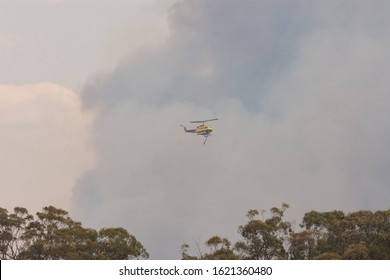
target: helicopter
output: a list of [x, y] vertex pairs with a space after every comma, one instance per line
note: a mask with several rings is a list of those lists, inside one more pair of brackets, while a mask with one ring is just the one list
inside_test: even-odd
[[211, 136], [211, 132], [213, 131], [213, 128], [204, 124], [207, 122], [219, 120], [216, 118], [213, 119], [203, 120], [190, 121], [190, 123], [200, 123], [202, 124], [193, 129], [187, 129], [185, 126], [181, 125], [184, 129], [185, 132], [190, 133], [195, 133], [198, 135], [202, 135], [206, 138], [205, 139], [203, 143], [204, 145], [206, 142], [208, 137]]

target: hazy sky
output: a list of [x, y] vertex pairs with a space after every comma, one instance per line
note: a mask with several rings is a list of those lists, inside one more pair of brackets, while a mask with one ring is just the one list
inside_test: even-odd
[[[51, 204], [69, 209], [72, 217], [89, 227], [124, 226], [143, 243], [153, 258], [180, 258], [180, 244], [202, 242], [215, 234], [237, 240], [237, 227], [245, 222], [245, 212], [251, 208], [267, 210], [284, 202], [290, 203], [287, 219], [301, 222], [304, 213], [311, 210], [325, 211], [338, 209], [346, 211], [388, 209], [390, 205], [390, 121], [389, 116], [390, 36], [390, 3], [384, 1], [166, 1], [30, 0], [0, 1], [0, 100], [1, 193], [0, 206], [10, 209], [16, 205], [36, 209]], [[184, 133], [179, 124], [190, 125], [189, 120], [215, 118], [220, 119], [212, 125], [216, 130], [205, 146], [201, 137]]]
[[72, 191], [78, 178], [95, 164], [98, 154], [92, 146], [92, 127], [94, 112], [84, 110], [80, 96], [87, 81], [98, 75], [111, 72], [122, 59], [130, 59], [143, 49], [162, 47], [169, 33], [166, 21], [167, 9], [172, 1], [119, 0], [113, 1], [87, 0], [0, 0], [0, 151], [2, 156], [0, 173], [2, 177], [0, 207], [11, 209], [16, 206], [23, 206], [34, 212], [46, 205], [52, 204], [70, 210]]

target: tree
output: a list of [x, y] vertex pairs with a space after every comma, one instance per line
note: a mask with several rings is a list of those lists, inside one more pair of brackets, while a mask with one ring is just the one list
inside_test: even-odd
[[88, 229], [84, 229], [79, 222], [73, 221], [68, 215], [67, 211], [50, 206], [44, 207], [42, 212], [37, 213], [38, 220], [30, 222], [22, 237], [29, 246], [24, 251], [20, 253], [19, 258], [26, 259], [81, 259], [82, 256], [88, 259], [93, 259], [96, 245], [95, 239], [97, 235], [95, 230]]
[[239, 232], [244, 240], [235, 244], [235, 248], [240, 251], [241, 257], [245, 259], [263, 259], [267, 260], [276, 259], [286, 259], [287, 255], [285, 247], [285, 243], [288, 237], [292, 232], [291, 223], [283, 220], [285, 210], [290, 207], [287, 203], [283, 203], [281, 208], [277, 208], [275, 207], [271, 208], [272, 217], [264, 220], [256, 219], [254, 218], [260, 213], [256, 210], [249, 210], [247, 216], [249, 220], [248, 223], [239, 227]]
[[364, 210], [345, 214], [341, 211], [321, 212], [312, 211], [305, 214], [302, 225], [304, 232], [293, 234], [290, 239], [290, 246], [289, 251], [291, 259], [390, 259], [390, 210], [373, 212]]
[[354, 244], [349, 246], [344, 253], [343, 259], [357, 260], [362, 260], [367, 259], [369, 258], [368, 251], [367, 247], [362, 243], [358, 243], [360, 244]]
[[305, 230], [301, 232], [292, 233], [289, 240], [290, 244], [289, 249], [289, 258], [294, 260], [307, 260], [311, 259], [318, 254], [317, 242], [318, 238], [319, 232], [315, 230]]
[[104, 228], [99, 231], [97, 240], [98, 248], [98, 254], [100, 258], [105, 259], [132, 259], [147, 258], [150, 256], [142, 245], [134, 236], [129, 234], [124, 228]]
[[33, 216], [29, 215], [27, 209], [19, 207], [15, 207], [13, 213], [9, 214], [7, 210], [3, 208], [0, 208], [0, 259], [17, 259], [21, 251], [25, 250], [26, 243], [23, 239], [23, 235], [29, 222], [33, 220]]
[[212, 236], [206, 243], [207, 247], [209, 248], [210, 252], [205, 254], [202, 259], [211, 260], [234, 260], [239, 259], [239, 256], [234, 253], [234, 249], [231, 248], [231, 242], [226, 238], [221, 238], [218, 236]]
[[182, 259], [289, 259], [312, 260], [318, 259], [325, 260], [352, 259], [390, 259], [390, 210], [372, 212], [363, 210], [346, 214], [342, 211], [337, 210], [326, 212], [311, 211], [305, 214], [301, 225], [302, 231], [294, 232], [291, 227], [291, 223], [284, 220], [284, 214], [289, 205], [283, 203], [281, 208], [271, 208], [271, 217], [267, 219], [258, 219], [259, 211], [254, 209], [247, 211], [248, 222], [244, 225], [239, 226], [238, 230], [242, 239], [232, 246], [229, 240], [215, 236], [211, 237], [205, 244], [210, 250], [206, 253], [201, 251], [198, 246], [198, 256], [188, 255], [189, 245], [185, 244], [182, 247]]
[[271, 217], [264, 220], [256, 219], [259, 213], [258, 210], [253, 209], [248, 211], [246, 216], [250, 219], [247, 224], [239, 226], [238, 231], [244, 240], [236, 242], [233, 247], [228, 239], [217, 236], [212, 237], [204, 244], [209, 248], [209, 252], [205, 253], [199, 250], [199, 257], [188, 255], [189, 245], [187, 244], [182, 245], [182, 259], [217, 259], [221, 260], [232, 259], [286, 259], [288, 256], [285, 247], [288, 240], [288, 236], [292, 233], [291, 223], [284, 220], [284, 213], [290, 205], [283, 203], [281, 208], [271, 208]]
[[194, 260], [198, 259], [207, 260], [236, 260], [240, 257], [235, 253], [233, 248], [231, 248], [231, 242], [226, 238], [222, 238], [218, 236], [213, 236], [206, 241], [205, 244], [208, 247], [209, 251], [208, 253], [202, 253], [199, 248], [199, 257], [188, 255], [189, 245], [187, 244], [183, 244], [181, 250], [182, 248], [182, 260]]
[[34, 220], [33, 216], [29, 215], [25, 208], [15, 208], [14, 214], [8, 214], [7, 210], [0, 208], [0, 249], [1, 259], [36, 259], [40, 260], [51, 259], [121, 259], [148, 258], [149, 256], [147, 252], [140, 242], [123, 228], [106, 228], [99, 231], [89, 228], [83, 228], [80, 222], [76, 222], [69, 217], [67, 211], [50, 206], [44, 207], [42, 212], [37, 212], [37, 219]]

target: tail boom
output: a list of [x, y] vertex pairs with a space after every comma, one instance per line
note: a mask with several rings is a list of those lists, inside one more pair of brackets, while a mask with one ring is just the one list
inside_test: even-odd
[[183, 125], [179, 125], [182, 126], [185, 132], [191, 133], [195, 133], [197, 131], [194, 129], [188, 129], [184, 126]]

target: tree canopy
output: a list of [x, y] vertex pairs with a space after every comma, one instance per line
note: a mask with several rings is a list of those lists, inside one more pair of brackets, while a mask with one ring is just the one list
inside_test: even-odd
[[[390, 210], [382, 210], [374, 212], [365, 210], [348, 213], [338, 210], [326, 212], [311, 211], [305, 214], [298, 230], [294, 230], [291, 222], [285, 220], [285, 213], [290, 206], [283, 202], [281, 207], [274, 207], [270, 209], [268, 217], [264, 215], [267, 211], [249, 210], [246, 215], [248, 222], [237, 227], [238, 239], [234, 244], [226, 238], [215, 235], [211, 237], [205, 242], [203, 247], [197, 243], [197, 255], [190, 254], [191, 248], [188, 244], [183, 244], [181, 250], [181, 259], [225, 260], [248, 259], [258, 260], [285, 259], [297, 260], [336, 259], [356, 260], [361, 259], [390, 259]], [[34, 216], [28, 213], [27, 208], [15, 207], [12, 212], [0, 207], [0, 259], [65, 260], [110, 260], [145, 259], [149, 258], [149, 254], [140, 242], [123, 227], [98, 229], [84, 228], [81, 223], [70, 218], [67, 211], [51, 206], [44, 208]]]
[[390, 210], [373, 212], [369, 211], [358, 211], [346, 214], [342, 211], [322, 212], [311, 211], [305, 214], [301, 225], [303, 231], [292, 234], [290, 244], [290, 259], [390, 259]]
[[136, 259], [144, 259], [150, 256], [140, 242], [124, 228], [104, 228], [98, 231], [94, 229], [82, 227], [81, 223], [73, 220], [68, 216], [68, 212], [51, 206], [43, 208], [42, 212], [38, 212], [35, 218], [28, 213], [27, 209], [19, 207], [14, 208], [14, 213], [9, 213], [6, 209], [0, 208], [0, 259], [65, 260], [111, 259], [115, 260]]
[[258, 219], [259, 211], [255, 209], [249, 210], [247, 214], [248, 222], [238, 227], [240, 238], [232, 247], [230, 241], [217, 235], [210, 238], [205, 244], [209, 249], [210, 253], [203, 253], [199, 248], [197, 257], [189, 254], [190, 247], [187, 243], [182, 246], [182, 259], [261, 259], [265, 260], [276, 259], [308, 260], [323, 259], [373, 259], [390, 259], [390, 210], [372, 212], [368, 211], [358, 211], [346, 214], [342, 211], [319, 212], [312, 211], [305, 214], [299, 231], [294, 231], [290, 222], [284, 220], [284, 213], [290, 206], [284, 202], [280, 208], [274, 207], [270, 209], [271, 217], [264, 219]]

